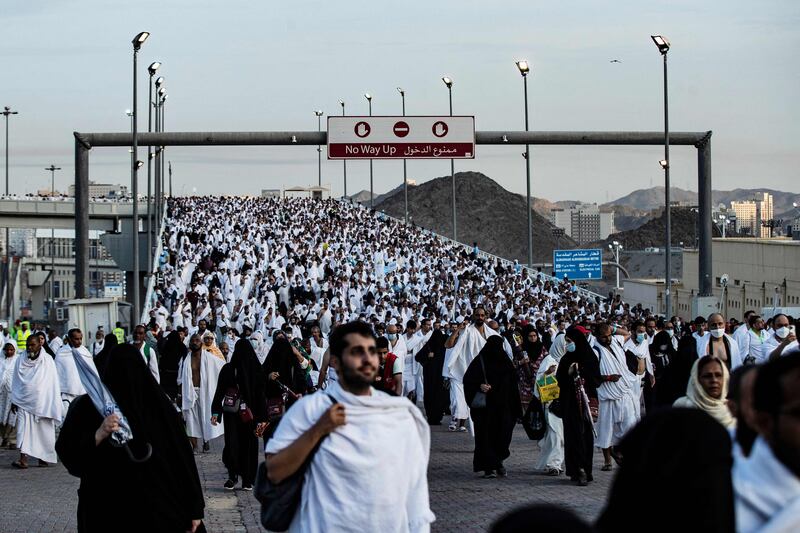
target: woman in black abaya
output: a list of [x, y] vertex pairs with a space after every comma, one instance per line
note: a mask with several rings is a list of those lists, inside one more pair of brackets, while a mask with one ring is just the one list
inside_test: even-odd
[[113, 530], [168, 532], [203, 531], [204, 499], [194, 458], [180, 416], [152, 376], [138, 350], [130, 345], [119, 345], [109, 354], [101, 378], [129, 423], [134, 438], [127, 444], [136, 458], [145, 458], [148, 443], [152, 448], [152, 454], [145, 462], [134, 463], [123, 448], [113, 446], [106, 430], [111, 426], [110, 417], [104, 419], [97, 411], [88, 395], [81, 396], [72, 403], [56, 444], [56, 449], [68, 472], [81, 480], [78, 496], [78, 530], [82, 532], [101, 532]]
[[188, 348], [186, 347], [177, 331], [173, 331], [167, 337], [164, 343], [163, 349], [159, 355], [159, 365], [160, 383], [163, 390], [172, 400], [177, 402], [178, 388], [177, 382], [179, 365], [188, 352]]
[[[221, 417], [224, 424], [224, 438], [225, 444], [222, 456], [223, 463], [228, 471], [228, 479], [223, 486], [230, 491], [235, 487], [238, 477], [242, 477], [242, 488], [246, 490], [251, 489], [255, 480], [258, 463], [258, 440], [254, 432], [256, 424], [265, 420], [264, 374], [253, 347], [247, 339], [240, 339], [236, 344], [230, 362], [223, 366], [219, 374], [215, 396], [212, 402], [213, 424]], [[240, 402], [247, 405], [253, 414], [253, 421], [243, 422], [238, 412], [234, 413], [226, 412], [222, 409], [224, 395], [238, 391]]]
[[592, 418], [589, 409], [588, 401], [597, 398], [596, 390], [601, 380], [598, 359], [587, 340], [582, 327], [572, 326], [566, 330], [566, 353], [560, 360], [556, 375], [560, 390], [559, 399], [562, 407], [563, 419], [566, 473], [573, 481], [577, 481], [582, 486], [592, 480], [592, 468], [594, 437]]
[[470, 412], [475, 430], [475, 447], [473, 459], [473, 472], [484, 471], [484, 478], [503, 477], [507, 474], [502, 462], [510, 455], [509, 447], [516, 422], [522, 413], [515, 368], [504, 350], [502, 337], [495, 335], [490, 337], [484, 347], [470, 364], [463, 378], [465, 397], [468, 405], [472, 405], [474, 399], [479, 392], [486, 393], [486, 408], [471, 408]]

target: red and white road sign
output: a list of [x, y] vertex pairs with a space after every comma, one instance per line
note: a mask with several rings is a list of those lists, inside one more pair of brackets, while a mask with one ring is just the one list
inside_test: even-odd
[[471, 159], [475, 157], [475, 121], [473, 116], [339, 116], [328, 116], [328, 159]]
[[394, 133], [397, 137], [404, 138], [409, 134], [410, 130], [408, 123], [404, 121], [398, 121], [393, 128]]

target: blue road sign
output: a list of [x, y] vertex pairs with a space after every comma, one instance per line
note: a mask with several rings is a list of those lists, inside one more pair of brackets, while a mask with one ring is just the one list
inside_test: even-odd
[[573, 250], [554, 250], [553, 255], [553, 263], [556, 276], [560, 278], [567, 277], [574, 280], [597, 279], [602, 278], [602, 249], [575, 249]]

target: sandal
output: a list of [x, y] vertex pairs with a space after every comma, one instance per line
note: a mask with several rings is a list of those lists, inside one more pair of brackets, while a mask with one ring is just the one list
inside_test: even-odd
[[38, 463], [38, 467], [48, 467], [50, 466], [49, 463], [46, 462], [42, 460], [39, 460]]
[[555, 468], [551, 468], [547, 470], [546, 475], [556, 477], [554, 476], [559, 476], [561, 472], [557, 469]]
[[611, 471], [612, 469], [613, 468], [611, 463], [606, 463], [601, 467], [601, 471]]
[[13, 461], [11, 464], [12, 467], [20, 469], [25, 469], [29, 468], [27, 464], [19, 461]]

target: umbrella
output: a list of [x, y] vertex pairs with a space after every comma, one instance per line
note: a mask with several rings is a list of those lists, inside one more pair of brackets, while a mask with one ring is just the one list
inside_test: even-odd
[[81, 381], [96, 409], [104, 418], [115, 413], [119, 418], [119, 429], [110, 436], [110, 443], [117, 447], [123, 447], [132, 461], [136, 463], [146, 462], [152, 454], [152, 446], [146, 442], [146, 452], [144, 457], [140, 459], [136, 458], [128, 445], [128, 441], [133, 440], [133, 433], [125, 416], [121, 411], [111, 393], [102, 381], [92, 360], [86, 357], [77, 349], [73, 347], [72, 352]]

